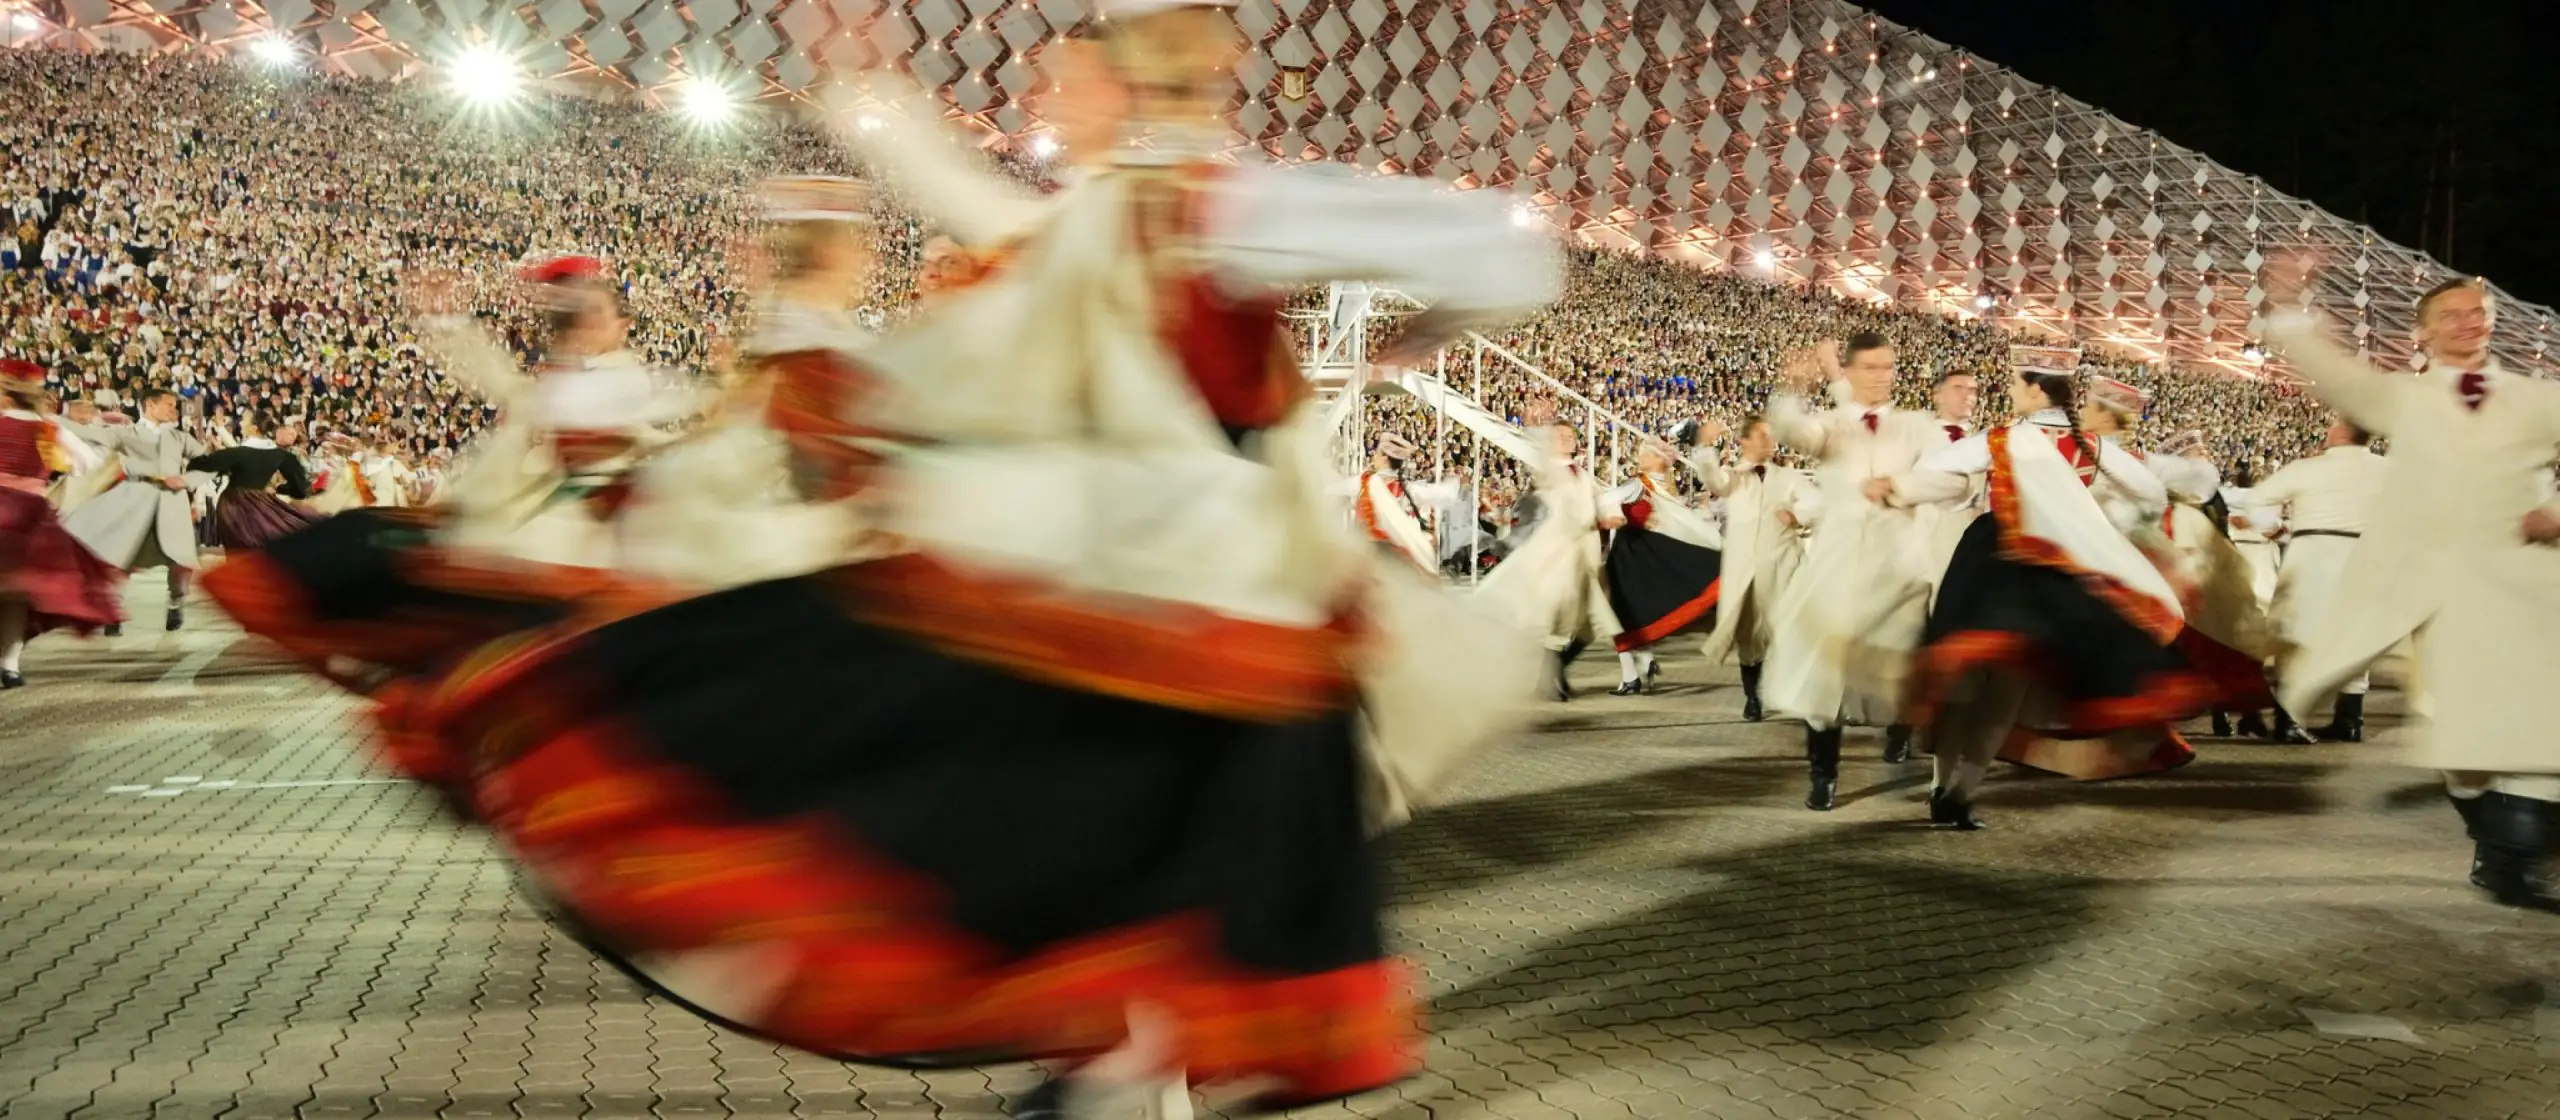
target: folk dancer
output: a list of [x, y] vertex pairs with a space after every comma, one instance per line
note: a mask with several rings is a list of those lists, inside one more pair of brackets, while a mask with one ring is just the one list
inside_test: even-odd
[[[65, 475], [49, 491], [58, 513], [66, 516], [119, 481], [115, 456], [98, 453], [90, 457], [88, 468]], [[75, 398], [65, 402], [60, 422], [63, 428], [92, 451], [99, 451], [111, 444], [116, 425], [111, 424], [95, 401]]]
[[23, 687], [22, 656], [28, 639], [60, 628], [85, 635], [114, 624], [121, 617], [118, 594], [123, 574], [88, 550], [64, 529], [44, 495], [52, 476], [100, 470], [107, 456], [87, 445], [63, 420], [47, 415], [51, 402], [40, 365], [12, 359], [0, 361], [0, 690]]
[[[188, 461], [207, 450], [201, 439], [179, 426], [177, 394], [165, 389], [150, 389], [140, 396], [142, 420], [116, 429], [109, 443], [98, 450], [116, 456], [122, 479], [104, 493], [82, 505], [63, 520], [63, 527], [95, 554], [128, 573], [157, 567], [165, 570], [168, 595], [164, 629], [175, 632], [183, 626], [185, 597], [197, 563], [196, 530], [186, 473]], [[111, 637], [121, 633], [121, 623], [111, 623], [104, 632]]]
[[[2144, 454], [2133, 449], [2134, 428], [2151, 403], [2147, 392], [2114, 378], [2094, 377], [2076, 418], [2084, 432], [2142, 462], [2158, 490], [2133, 491], [2112, 475], [2099, 478], [2091, 490], [2114, 523], [2157, 566], [2181, 598], [2183, 626], [2175, 645], [2202, 679], [2214, 682], [2218, 692], [2211, 709], [2245, 712], [2274, 705], [2263, 670], [2267, 642], [2263, 617], [2244, 587], [2238, 557], [2194, 506], [2212, 498], [2220, 478], [2209, 463], [2177, 455]], [[2176, 769], [2194, 760], [2195, 749], [2174, 726], [2162, 724], [2147, 744], [2129, 730], [2099, 741], [2020, 738], [2002, 751], [2003, 759], [2080, 780], [2103, 780]], [[2205, 575], [2213, 576], [2214, 595], [2207, 597]]]
[[2543, 684], [2549, 666], [2560, 663], [2560, 506], [2551, 497], [2553, 461], [2560, 452], [2560, 385], [2507, 371], [2489, 352], [2494, 320], [2486, 291], [2468, 279], [2441, 284], [2419, 300], [2417, 332], [2428, 370], [2420, 377], [2395, 376], [2372, 367], [2326, 337], [2299, 307], [2317, 266], [2306, 256], [2277, 260], [2266, 285], [2278, 313], [2266, 330], [2318, 398], [2350, 423], [2390, 440], [2380, 490], [2331, 599], [2354, 609], [2324, 612], [2288, 664], [2280, 687], [2287, 705], [2306, 711], [2414, 633], [2416, 674], [2428, 690], [2428, 721], [2407, 759], [2445, 772], [2448, 790], [2477, 842], [2472, 880], [2504, 905], [2560, 912], [2560, 900], [2537, 882], [2538, 865], [2554, 850], [2556, 800], [2560, 802], [2560, 749], [2551, 736], [2553, 702]]
[[191, 458], [188, 469], [219, 475], [223, 488], [211, 514], [217, 543], [228, 553], [259, 549], [271, 541], [316, 524], [322, 516], [298, 503], [311, 495], [311, 482], [304, 464], [293, 448], [299, 440], [300, 430], [292, 424], [277, 425], [263, 414], [252, 412], [240, 418], [240, 440], [234, 445]]
[[849, 500], [872, 460], [842, 418], [854, 405], [834, 395], [865, 380], [858, 372], [861, 353], [873, 342], [854, 306], [869, 293], [878, 230], [872, 189], [862, 181], [833, 176], [793, 175], [770, 179], [762, 186], [766, 232], [752, 269], [763, 292], [718, 408], [701, 429], [650, 456], [637, 471], [634, 500], [623, 516], [622, 570], [699, 589], [727, 587], [805, 574], [867, 556], [857, 504]]
[[1411, 180], [1213, 160], [1240, 42], [1222, 5], [1118, 0], [1103, 7], [1110, 79], [1132, 97], [1131, 139], [1114, 162], [1054, 199], [1052, 212], [1005, 265], [870, 347], [843, 394], [847, 435], [883, 457], [844, 478], [909, 552], [719, 591], [591, 626], [567, 624], [447, 684], [440, 705], [485, 762], [474, 792], [534, 883], [640, 974], [726, 1021], [826, 1054], [989, 1048], [1096, 1059], [1034, 1093], [1017, 1114], [1096, 1115], [1103, 1095], [1186, 1101], [1182, 1081], [1261, 1083], [1269, 1105], [1338, 1096], [1401, 1078], [1416, 1062], [1409, 1002], [1381, 940], [1371, 830], [1413, 785], [1414, 735], [1457, 757], [1515, 724], [1506, 696], [1535, 676], [1536, 646], [1346, 532], [1318, 408], [1286, 354], [1285, 293], [1345, 276], [1388, 282], [1431, 306], [1401, 349], [1425, 355], [1461, 328], [1530, 309], [1556, 292], [1556, 248], [1512, 224], [1506, 200]]
[[1553, 699], [1571, 701], [1570, 666], [1592, 642], [1612, 639], [1623, 630], [1603, 582], [1604, 534], [1625, 524], [1624, 514], [1610, 494], [1576, 459], [1581, 439], [1571, 427], [1554, 421], [1552, 406], [1541, 402], [1524, 410], [1527, 436], [1493, 441], [1530, 465], [1540, 517], [1479, 586], [1478, 594], [1488, 602], [1515, 609], [1514, 620], [1546, 634], [1546, 647], [1554, 656]]
[[[2245, 494], [2247, 504], [2274, 513], [2287, 539], [2275, 593], [2274, 614], [2285, 648], [2278, 656], [2277, 680], [2283, 680], [2285, 663], [2298, 653], [2323, 618], [2342, 606], [2335, 596], [2350, 555], [2362, 537], [2385, 483], [2386, 459], [2370, 450], [2371, 433], [2341, 419], [2328, 426], [2323, 452], [2284, 466]], [[2293, 741], [2362, 742], [2364, 731], [2363, 700], [2370, 687], [2370, 670], [2356, 672], [2341, 684], [2330, 722], [2312, 733], [2283, 719]]]
[[2178, 596], [2158, 567], [2119, 529], [2090, 489], [2103, 477], [2135, 500], [2165, 501], [2165, 490], [2134, 455], [2080, 431], [2071, 416], [2072, 386], [2068, 372], [2021, 368], [2011, 386], [2011, 400], [2027, 417], [1930, 452], [1910, 471], [1868, 484], [1866, 498], [1903, 505], [1960, 499], [1978, 475], [1986, 482], [1988, 516], [1974, 518], [1940, 582], [1923, 644], [1914, 658], [1906, 709], [1924, 728], [1934, 758], [1930, 813], [1933, 823], [1960, 830], [1980, 829], [1973, 802], [1990, 761], [2024, 728], [2073, 739], [2129, 734], [2148, 742], [2161, 724], [2201, 711], [2207, 686], [2171, 647], [2183, 624]]
[[1417, 456], [1417, 448], [1406, 437], [1390, 432], [1381, 435], [1370, 459], [1370, 468], [1354, 482], [1353, 516], [1362, 531], [1380, 550], [1434, 575], [1440, 570], [1436, 545], [1421, 500], [1428, 500], [1434, 508], [1441, 504], [1437, 490], [1455, 486], [1451, 483], [1413, 484], [1405, 480], [1406, 467]]
[[[1766, 418], [1754, 415], [1743, 418], [1734, 465], [1724, 465], [1709, 452], [1693, 449], [1685, 459], [1723, 508], [1721, 582], [1715, 625], [1701, 649], [1711, 665], [1731, 657], [1738, 662], [1744, 699], [1742, 717], [1756, 723], [1766, 716], [1761, 690], [1764, 663], [1774, 633], [1775, 605], [1782, 602], [1803, 561], [1804, 542], [1818, 516], [1820, 491], [1804, 473], [1775, 463], [1777, 441]], [[1687, 430], [1693, 443], [1710, 445], [1723, 426], [1710, 418]]]
[[376, 508], [402, 508], [415, 504], [411, 491], [415, 482], [414, 473], [401, 458], [396, 440], [385, 437], [376, 439], [371, 446], [356, 457], [353, 465], [366, 483], [365, 505]]
[[1713, 630], [1720, 596], [1722, 535], [1715, 524], [1682, 494], [1673, 472], [1678, 461], [1671, 446], [1649, 439], [1636, 449], [1637, 474], [1608, 495], [1621, 511], [1625, 523], [1612, 533], [1603, 566], [1603, 585], [1620, 628], [1614, 639], [1621, 666], [1621, 682], [1612, 695], [1639, 695], [1660, 671], [1649, 648], [1677, 634]]
[[[1918, 593], [1910, 556], [1916, 529], [1911, 508], [1882, 506], [1868, 498], [1869, 483], [1905, 472], [1927, 451], [1947, 445], [1945, 429], [1935, 417], [1894, 408], [1895, 350], [1883, 336], [1868, 331], [1851, 337], [1845, 350], [1830, 342], [1791, 360], [1768, 410], [1778, 440], [1816, 460], [1815, 478], [1823, 494], [1821, 527], [1811, 540], [1803, 567], [1779, 611], [1765, 687], [1772, 707], [1805, 720], [1810, 783], [1805, 805], [1815, 811], [1830, 811], [1835, 804], [1843, 724], [1858, 715], [1888, 725], [1884, 758], [1895, 763], [1908, 759], [1911, 730], [1893, 714], [1907, 658], [1918, 640], [1926, 611], [1925, 595]], [[1846, 382], [1847, 401], [1818, 413], [1809, 407], [1806, 394], [1822, 382]]]

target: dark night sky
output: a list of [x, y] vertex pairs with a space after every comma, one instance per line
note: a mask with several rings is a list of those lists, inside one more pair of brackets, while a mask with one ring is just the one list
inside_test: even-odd
[[2560, 212], [2542, 193], [2560, 168], [2560, 59], [2551, 52], [2560, 28], [2560, 0], [1865, 0], [1882, 15], [2093, 104], [2402, 242], [2422, 248], [2457, 269], [2486, 275], [2523, 299], [2560, 304]]

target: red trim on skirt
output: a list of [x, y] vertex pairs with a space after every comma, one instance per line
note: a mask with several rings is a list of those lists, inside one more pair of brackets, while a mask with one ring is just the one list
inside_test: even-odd
[[[1930, 643], [1915, 655], [1905, 709], [1909, 723], [1926, 728], [1936, 715], [1948, 687], [1974, 669], [2014, 672], [2042, 682], [2050, 679], [2043, 667], [2052, 655], [2023, 634], [1997, 631], [1971, 630], [1948, 634]], [[2172, 722], [2206, 709], [2214, 688], [2201, 674], [2180, 670], [2148, 675], [2133, 694], [2071, 701], [2062, 713], [2067, 736], [2084, 738]]]
[[1290, 1098], [1321, 1099], [1390, 1083], [1419, 1067], [1417, 1012], [1400, 964], [1385, 960], [1301, 978], [1253, 975], [1222, 962], [1212, 925], [1193, 914], [1151, 919], [1013, 960], [943, 919], [936, 885], [869, 853], [858, 840], [817, 819], [761, 822], [740, 818], [680, 769], [662, 766], [604, 722], [564, 724], [552, 690], [521, 677], [524, 686], [488, 698], [488, 760], [478, 791], [487, 820], [540, 881], [593, 927], [614, 932], [620, 950], [639, 955], [753, 947], [778, 970], [771, 1001], [740, 1026], [824, 1054], [904, 1053], [1007, 1047], [1042, 1056], [1093, 1053], [1117, 1044], [1131, 1000], [1160, 1003], [1183, 1025], [1175, 1057], [1198, 1082], [1277, 1076]]
[[1636, 629], [1622, 632], [1615, 639], [1616, 650], [1622, 653], [1640, 650], [1671, 636], [1693, 623], [1718, 605], [1721, 582], [1720, 577], [1697, 596], [1664, 616]]
[[2263, 663], [2208, 636], [2189, 626], [2178, 634], [2173, 647], [2212, 687], [2210, 708], [2234, 711], [2251, 711], [2271, 708], [2277, 705]]

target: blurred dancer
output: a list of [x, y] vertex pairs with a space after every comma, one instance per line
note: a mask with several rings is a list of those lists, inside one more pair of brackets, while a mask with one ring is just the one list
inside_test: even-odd
[[2489, 352], [2493, 323], [2486, 291], [2467, 279], [2438, 286], [2418, 302], [2418, 332], [2429, 370], [2417, 378], [2378, 371], [2322, 334], [2313, 315], [2298, 310], [2317, 264], [2309, 257], [2286, 257], [2269, 269], [2268, 298], [2284, 311], [2270, 320], [2268, 332], [2319, 398], [2348, 422], [2391, 439], [2380, 492], [2338, 579], [2333, 601], [2354, 606], [2320, 616], [2280, 682], [2287, 705], [2306, 710], [2414, 633], [2417, 671], [2429, 689], [2432, 719], [2409, 756], [2413, 763], [2445, 770], [2449, 793], [2477, 842], [2473, 880], [2504, 905], [2560, 912], [2560, 900], [2539, 884], [2538, 871], [2560, 832], [2560, 751], [2550, 733], [2553, 701], [2545, 684], [2548, 667], [2560, 663], [2560, 506], [2551, 499], [2552, 465], [2560, 446], [2560, 385], [2505, 370]]
[[[1871, 482], [1906, 471], [1928, 450], [1948, 444], [1944, 427], [1932, 416], [1898, 410], [1892, 404], [1896, 351], [1881, 334], [1861, 333], [1848, 340], [1845, 350], [1830, 342], [1790, 360], [1781, 390], [1770, 399], [1770, 420], [1779, 439], [1818, 461], [1815, 474], [1824, 495], [1822, 529], [1814, 535], [1788, 603], [1780, 606], [1767, 684], [1771, 704], [1806, 721], [1806, 750], [1811, 778], [1806, 808], [1829, 812], [1835, 804], [1843, 725], [1852, 712], [1882, 714], [1888, 725], [1885, 753], [1892, 760], [1907, 757], [1911, 728], [1890, 713], [1901, 668], [1919, 634], [1927, 604], [1913, 584], [1914, 515], [1910, 509], [1877, 504], [1868, 497]], [[1846, 400], [1817, 414], [1806, 396], [1819, 385], [1845, 382]]]
[[1614, 639], [1621, 665], [1621, 682], [1612, 695], [1638, 695], [1658, 672], [1650, 647], [1676, 634], [1714, 627], [1719, 598], [1722, 539], [1713, 522], [1686, 502], [1673, 476], [1674, 454], [1668, 446], [1649, 440], [1636, 451], [1637, 475], [1608, 495], [1622, 512], [1624, 524], [1613, 533], [1604, 563], [1603, 582], [1620, 628]]
[[2072, 388], [2068, 373], [2021, 370], [2009, 397], [2026, 418], [1929, 452], [1913, 469], [1869, 486], [1867, 496], [1904, 505], [1961, 498], [1977, 475], [1986, 479], [1990, 515], [1971, 522], [1943, 580], [1913, 667], [1907, 710], [1925, 730], [1935, 764], [1929, 812], [1934, 823], [1961, 830], [1980, 829], [1973, 798], [1991, 760], [2024, 726], [2079, 740], [2126, 732], [2150, 741], [2158, 725], [2202, 710], [2205, 686], [2170, 646], [2183, 624], [2176, 594], [2159, 570], [2114, 524], [2090, 490], [2103, 477], [2139, 502], [2166, 498], [2158, 480], [2130, 453], [2081, 432], [2071, 416]]
[[31, 362], [0, 360], [0, 690], [23, 687], [22, 655], [29, 638], [63, 628], [85, 635], [115, 623], [121, 617], [118, 602], [122, 574], [82, 545], [63, 528], [44, 495], [53, 474], [99, 470], [105, 459], [58, 420], [44, 414], [51, 401], [42, 384], [43, 370]]
[[[1715, 627], [1702, 649], [1711, 664], [1729, 655], [1739, 662], [1745, 720], [1758, 722], [1766, 715], [1760, 690], [1764, 662], [1774, 629], [1775, 605], [1783, 601], [1803, 559], [1803, 543], [1818, 507], [1818, 491], [1801, 472], [1775, 464], [1776, 441], [1769, 422], [1756, 414], [1742, 420], [1737, 463], [1727, 468], [1705, 454], [1693, 452], [1688, 460], [1713, 496], [1724, 503], [1723, 549]], [[1711, 419], [1703, 422], [1693, 439], [1700, 444], [1711, 444], [1724, 427]]]
[[311, 483], [303, 463], [291, 448], [300, 433], [290, 425], [275, 427], [264, 414], [250, 413], [241, 418], [238, 444], [191, 458], [188, 469], [219, 475], [224, 487], [212, 513], [217, 543], [228, 552], [252, 550], [318, 522], [321, 516], [296, 503], [311, 495]]
[[1439, 569], [1436, 547], [1418, 501], [1430, 501], [1435, 507], [1440, 504], [1437, 490], [1454, 483], [1424, 484], [1428, 489], [1406, 482], [1403, 472], [1418, 452], [1410, 440], [1391, 432], [1382, 435], [1372, 455], [1370, 469], [1355, 480], [1354, 517], [1375, 545], [1401, 559], [1409, 560], [1423, 571], [1436, 574]]
[[[2349, 558], [2362, 536], [2385, 483], [2386, 461], [2369, 448], [2373, 434], [2342, 420], [2331, 424], [2321, 454], [2289, 464], [2246, 493], [2245, 502], [2280, 516], [2288, 541], [2279, 570], [2274, 612], [2287, 649], [2279, 659], [2278, 680], [2282, 679], [2284, 668], [2328, 614], [2340, 608], [2335, 594]], [[2316, 731], [2318, 740], [2361, 743], [2364, 730], [2363, 701], [2370, 684], [2370, 669], [2354, 674], [2341, 684], [2330, 723]], [[2299, 737], [2304, 732], [2288, 718], [2282, 722]]]
[[1622, 629], [1603, 581], [1604, 533], [1626, 524], [1623, 513], [1607, 491], [1575, 460], [1581, 445], [1573, 428], [1556, 422], [1552, 405], [1541, 403], [1524, 410], [1526, 440], [1500, 443], [1531, 466], [1540, 518], [1526, 536], [1478, 586], [1485, 601], [1520, 608], [1518, 620], [1542, 631], [1555, 658], [1552, 696], [1560, 702], [1573, 698], [1569, 667], [1594, 640], [1613, 639]]
[[[605, 950], [695, 1008], [787, 1042], [838, 1055], [999, 1047], [1086, 1061], [1017, 1105], [1017, 1115], [1097, 1116], [1114, 1095], [1175, 1102], [1185, 1081], [1259, 1084], [1268, 1104], [1327, 1098], [1391, 1082], [1415, 1067], [1410, 992], [1382, 946], [1371, 829], [1443, 766], [1511, 725], [1536, 647], [1346, 532], [1311, 390], [1287, 357], [1284, 294], [1311, 283], [1356, 276], [1390, 283], [1430, 305], [1397, 348], [1424, 354], [1462, 328], [1530, 310], [1556, 291], [1556, 250], [1512, 224], [1506, 200], [1412, 180], [1213, 161], [1240, 40], [1221, 5], [1119, 0], [1100, 44], [1132, 105], [1129, 139], [1112, 162], [1050, 201], [1008, 263], [871, 347], [841, 375], [847, 439], [884, 457], [878, 470], [844, 476], [905, 553], [690, 598], [596, 626], [567, 625], [447, 683], [437, 704], [488, 767], [477, 788], [509, 850]], [[1353, 699], [1375, 734], [1363, 754]]]
[[[184, 625], [184, 600], [198, 562], [195, 523], [185, 475], [187, 461], [207, 450], [201, 440], [178, 425], [178, 396], [165, 389], [153, 389], [141, 395], [142, 420], [116, 429], [111, 443], [99, 450], [117, 456], [122, 480], [63, 519], [62, 526], [92, 552], [129, 573], [155, 567], [165, 569], [168, 595], [164, 629], [175, 632]], [[120, 622], [106, 627], [109, 636], [122, 632]]]

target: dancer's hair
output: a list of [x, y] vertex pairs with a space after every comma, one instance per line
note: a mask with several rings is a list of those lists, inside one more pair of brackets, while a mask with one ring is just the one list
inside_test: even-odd
[[2417, 300], [2416, 313], [2419, 323], [2424, 323], [2433, 303], [2442, 296], [2458, 291], [2480, 289], [2479, 281], [2469, 277], [2461, 277], [2440, 283], [2427, 291]]
[[2050, 406], [2059, 409], [2067, 419], [2072, 438], [2094, 462], [2098, 448], [2095, 440], [2083, 432], [2076, 408], [2076, 391], [2072, 375], [2044, 371], [2031, 370], [2022, 372], [2021, 378], [2035, 387], [2047, 397]]
[[1841, 357], [1844, 363], [1854, 360], [1856, 356], [1870, 350], [1891, 348], [1892, 344], [1888, 338], [1880, 332], [1870, 331], [1862, 331], [1853, 334], [1848, 338]]

